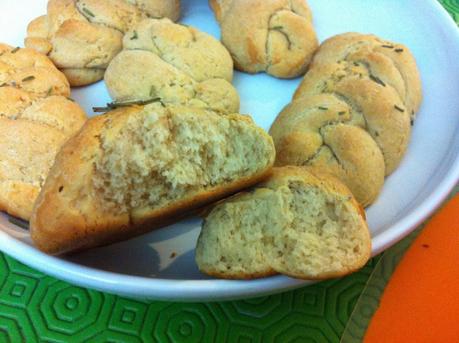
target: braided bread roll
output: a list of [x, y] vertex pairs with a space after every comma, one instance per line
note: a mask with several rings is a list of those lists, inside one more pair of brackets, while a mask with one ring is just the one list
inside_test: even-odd
[[25, 41], [25, 45], [49, 56], [54, 63], [66, 76], [72, 86], [80, 86], [89, 84], [102, 79], [106, 68], [111, 60], [122, 48], [122, 38], [124, 33], [141, 20], [150, 17], [160, 17], [167, 16], [174, 20], [178, 20], [180, 9], [179, 0], [169, 0], [165, 1], [157, 0], [48, 0], [47, 15], [36, 18], [29, 24]]
[[211, 6], [221, 27], [221, 38], [223, 43], [229, 50], [234, 60], [236, 69], [250, 73], [266, 72], [271, 75], [281, 78], [292, 78], [304, 74], [314, 52], [319, 44], [312, 24], [311, 11], [304, 0], [209, 0]]
[[274, 139], [278, 154], [277, 165], [295, 164], [300, 165], [310, 165], [318, 169], [332, 173], [346, 183], [361, 204], [366, 207], [375, 200], [384, 182], [384, 177], [392, 173], [398, 166], [407, 148], [412, 124], [421, 102], [421, 82], [414, 58], [406, 46], [382, 40], [376, 36], [353, 33], [347, 33], [330, 38], [321, 45], [314, 58], [309, 70], [296, 92], [291, 103], [282, 112], [274, 123], [270, 131]]
[[178, 104], [201, 108], [207, 108], [220, 113], [235, 113], [239, 111], [239, 97], [236, 90], [231, 83], [233, 75], [233, 64], [230, 54], [220, 42], [211, 36], [192, 27], [176, 24], [165, 17], [164, 19], [145, 19], [124, 35], [123, 44], [123, 49], [110, 63], [105, 74], [105, 81], [111, 97], [117, 102], [144, 100], [159, 98], [164, 103]]
[[69, 84], [62, 73], [58, 71], [50, 60], [45, 56], [31, 49], [18, 49], [0, 43], [0, 209], [25, 220], [30, 218], [35, 200], [46, 178], [48, 172], [61, 145], [83, 125], [86, 116], [82, 109], [74, 102], [67, 98], [70, 94]]

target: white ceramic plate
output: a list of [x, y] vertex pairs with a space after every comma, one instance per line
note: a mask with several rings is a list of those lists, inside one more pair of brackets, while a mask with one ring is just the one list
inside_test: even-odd
[[[371, 1], [353, 0], [310, 0], [315, 19], [315, 26], [321, 41], [332, 35], [349, 31], [374, 33], [388, 39], [403, 43], [410, 47], [416, 57], [422, 76], [424, 91], [424, 101], [414, 128], [408, 152], [399, 169], [388, 178], [377, 202], [366, 211], [373, 238], [373, 254], [377, 254], [395, 243], [406, 235], [436, 209], [459, 179], [459, 35], [455, 23], [435, 0], [375, 0]], [[307, 282], [279, 276], [250, 281], [229, 281], [212, 279], [199, 272], [194, 261], [194, 249], [201, 225], [199, 219], [190, 219], [129, 241], [63, 258], [47, 256], [34, 248], [26, 231], [8, 222], [7, 217], [0, 212], [0, 249], [28, 265], [58, 278], [86, 287], [132, 297], [186, 301], [231, 299], [256, 296], [283, 291], [308, 284]], [[236, 73], [234, 83], [241, 95], [242, 113], [250, 113], [259, 125], [267, 129], [283, 106], [288, 103], [300, 80], [278, 80], [262, 74], [254, 76]], [[46, 0], [0, 0], [0, 41], [14, 45], [22, 45], [27, 23], [33, 18], [46, 12]], [[205, 0], [184, 0], [182, 22], [191, 24], [219, 38], [219, 29]], [[93, 106], [104, 105], [109, 99], [103, 82], [73, 91], [73, 97], [91, 114]]]

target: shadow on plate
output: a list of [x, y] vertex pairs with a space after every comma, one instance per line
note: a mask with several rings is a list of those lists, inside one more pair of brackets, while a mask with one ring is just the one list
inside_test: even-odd
[[194, 257], [194, 250], [200, 229], [201, 220], [197, 218], [191, 218], [171, 226], [156, 230], [144, 235], [122, 242], [103, 247], [93, 249], [65, 257], [68, 261], [96, 269], [128, 275], [182, 280], [199, 279], [207, 279], [208, 277], [199, 272]]

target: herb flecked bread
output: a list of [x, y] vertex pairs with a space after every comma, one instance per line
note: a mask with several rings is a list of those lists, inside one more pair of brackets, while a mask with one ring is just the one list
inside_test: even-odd
[[379, 193], [384, 181], [384, 177], [392, 173], [400, 163], [408, 146], [412, 124], [421, 102], [421, 82], [414, 58], [407, 47], [383, 40], [375, 36], [355, 33], [347, 33], [332, 37], [324, 42], [317, 51], [308, 71], [289, 105], [285, 107], [273, 124], [270, 130], [276, 145], [277, 155], [276, 165], [307, 165], [334, 175], [346, 184], [364, 207], [371, 204]]
[[305, 0], [209, 0], [210, 4], [221, 27], [221, 40], [231, 53], [237, 69], [251, 73], [265, 72], [278, 78], [292, 78], [304, 74], [309, 63], [318, 45], [318, 41], [312, 23], [312, 17], [311, 12]]
[[86, 115], [80, 107], [71, 100], [67, 98], [70, 94], [70, 88], [64, 75], [56, 69], [52, 62], [45, 56], [31, 49], [24, 49], [14, 48], [0, 43], [0, 209], [20, 218], [28, 220], [32, 212], [33, 205], [43, 184], [57, 152], [66, 139], [80, 129], [86, 119]]
[[116, 102], [120, 102], [158, 98], [164, 103], [178, 104], [209, 109], [223, 113], [235, 113], [239, 111], [239, 97], [236, 90], [231, 84], [233, 73], [233, 63], [230, 55], [224, 46], [217, 40], [211, 36], [192, 27], [176, 24], [165, 17], [164, 19], [146, 19], [135, 26], [124, 36], [123, 49], [110, 63], [105, 74], [105, 81], [111, 96]]
[[251, 279], [280, 273], [303, 279], [322, 279], [342, 276], [363, 267], [370, 257], [371, 249], [371, 241], [363, 210], [346, 187], [336, 179], [330, 176], [316, 174], [303, 167], [288, 166], [273, 169], [273, 174], [268, 180], [252, 189], [249, 193], [243, 192], [217, 204], [205, 218], [196, 248], [196, 261], [200, 270], [205, 273], [216, 277], [234, 279]]
[[122, 48], [122, 40], [123, 34], [140, 21], [149, 17], [168, 17], [176, 21], [180, 15], [180, 0], [49, 0], [47, 8], [47, 14], [34, 19], [28, 26], [25, 42], [26, 47], [33, 48], [40, 52], [49, 56], [54, 63], [66, 76], [72, 86], [80, 86], [89, 84], [102, 79], [106, 68], [111, 60]]
[[31, 220], [31, 237], [38, 248], [48, 253], [55, 254], [90, 248], [129, 238], [170, 223], [199, 207], [255, 184], [268, 176], [275, 159], [274, 145], [270, 136], [255, 125], [249, 117], [236, 114], [222, 116], [207, 110], [178, 106], [163, 107], [159, 102], [144, 106], [122, 107], [106, 114], [89, 119], [83, 129], [66, 143], [59, 153], [36, 203]]

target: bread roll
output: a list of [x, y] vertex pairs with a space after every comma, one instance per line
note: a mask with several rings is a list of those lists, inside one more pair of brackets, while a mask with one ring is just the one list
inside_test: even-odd
[[221, 38], [223, 43], [229, 50], [234, 60], [237, 69], [250, 73], [266, 72], [271, 75], [281, 78], [291, 78], [303, 75], [318, 45], [317, 38], [312, 23], [311, 12], [305, 0], [209, 0], [210, 4], [213, 9], [221, 28]]
[[326, 40], [318, 49], [307, 73], [296, 91], [292, 101], [281, 113], [272, 126], [270, 131], [274, 138], [278, 155], [276, 165], [308, 165], [336, 176], [348, 186], [362, 205], [367, 206], [374, 201], [382, 188], [384, 177], [391, 174], [399, 165], [407, 149], [416, 112], [419, 108], [421, 101], [421, 82], [414, 58], [407, 47], [383, 40], [375, 36], [355, 33], [345, 33]]
[[273, 168], [273, 174], [268, 180], [252, 189], [250, 193], [244, 192], [216, 205], [204, 221], [196, 249], [196, 261], [200, 270], [205, 273], [221, 278], [238, 279], [250, 279], [280, 273], [303, 279], [322, 279], [342, 276], [361, 268], [369, 259], [371, 251], [371, 241], [363, 210], [346, 187], [333, 177], [311, 173], [305, 167], [290, 167]]
[[24, 49], [14, 48], [0, 43], [0, 209], [10, 214], [26, 220], [30, 218], [33, 206], [42, 185], [60, 147], [70, 136], [80, 129], [86, 119], [86, 115], [80, 107], [68, 97], [70, 93], [69, 85], [63, 74], [57, 70], [47, 57], [31, 49]]
[[239, 97], [231, 82], [233, 75], [233, 62], [228, 52], [220, 42], [211, 36], [192, 27], [176, 24], [168, 19], [146, 19], [135, 26], [124, 36], [123, 49], [111, 62], [105, 74], [105, 81], [112, 99], [118, 102], [159, 98], [164, 103], [177, 104], [209, 109], [223, 113], [235, 113], [239, 111]]
[[179, 106], [163, 106], [159, 102], [143, 106], [122, 107], [106, 114], [90, 119], [79, 133], [67, 142], [59, 153], [36, 203], [31, 221], [31, 236], [37, 247], [48, 253], [55, 254], [90, 248], [129, 238], [176, 221], [192, 210], [249, 186], [268, 176], [275, 158], [274, 145], [269, 135], [255, 125], [249, 117], [236, 114], [221, 116], [211, 111]]
[[148, 17], [161, 17], [166, 16], [176, 21], [180, 14], [180, 0], [48, 0], [47, 14], [34, 19], [28, 26], [25, 42], [26, 47], [33, 48], [42, 53], [48, 55], [55, 64], [66, 76], [72, 86], [80, 86], [89, 84], [102, 79], [106, 68], [111, 60], [122, 48], [122, 41], [123, 33], [127, 31], [138, 22]]
[[365, 207], [372, 203], [378, 196], [384, 183], [385, 169], [384, 157], [377, 144], [365, 130], [365, 123], [346, 102], [330, 94], [320, 94], [298, 99], [286, 106], [276, 119], [269, 131], [275, 143], [277, 154], [276, 165], [306, 165], [317, 170], [332, 174], [347, 185], [361, 205]]

